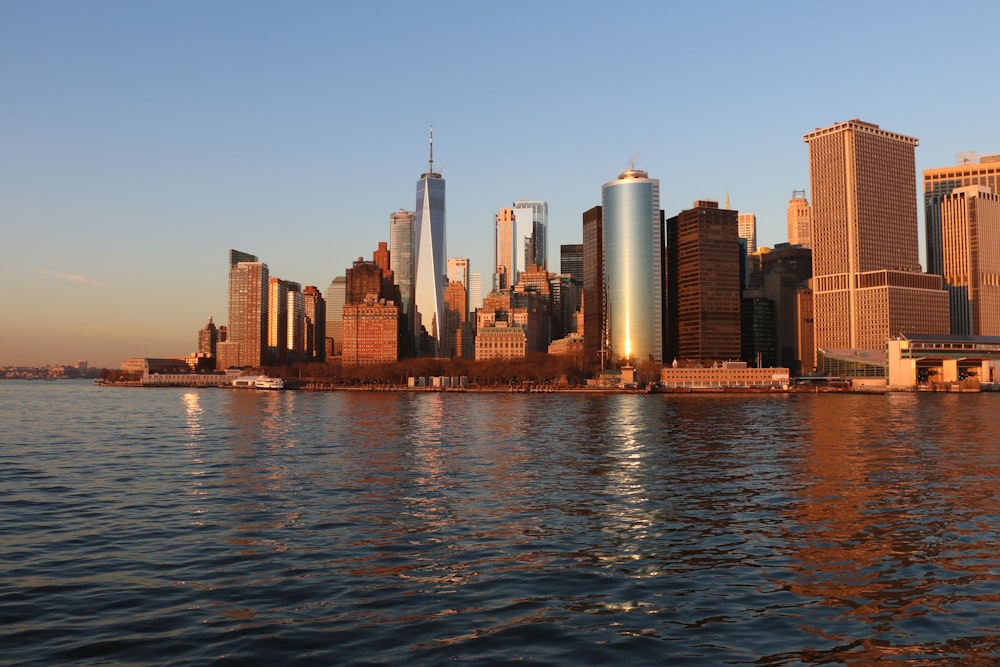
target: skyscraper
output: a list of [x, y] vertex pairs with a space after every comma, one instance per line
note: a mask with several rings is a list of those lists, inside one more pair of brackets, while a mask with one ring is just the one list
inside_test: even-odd
[[546, 201], [538, 200], [517, 200], [513, 203], [514, 215], [517, 223], [519, 242], [515, 264], [515, 274], [527, 270], [533, 263], [547, 270], [547, 229], [548, 207]]
[[630, 167], [602, 187], [604, 273], [606, 282], [608, 325], [612, 358], [623, 358], [630, 361], [662, 360], [662, 296], [663, 242], [658, 179], [649, 179], [647, 172]]
[[482, 293], [482, 273], [470, 273], [469, 284], [469, 293], [467, 297], [469, 305], [470, 314], [482, 305], [483, 298]]
[[584, 212], [582, 218], [584, 257], [583, 299], [584, 321], [584, 359], [588, 365], [604, 367], [606, 348], [606, 328], [603, 235], [603, 211], [599, 205]]
[[204, 328], [199, 331], [198, 348], [199, 354], [209, 356], [214, 358], [216, 355], [216, 349], [218, 342], [218, 331], [214, 324], [210, 315], [208, 322]]
[[941, 201], [941, 232], [943, 256], [943, 275], [946, 288], [950, 294], [951, 334], [983, 336], [1000, 336], [1000, 255], [997, 251], [1000, 247], [1000, 195], [991, 192], [989, 187], [978, 185], [955, 189]]
[[788, 242], [793, 245], [800, 245], [807, 248], [812, 248], [811, 233], [811, 210], [804, 190], [795, 190], [787, 208], [787, 218]]
[[754, 213], [738, 213], [738, 236], [746, 240], [746, 254], [756, 253], [758, 249], [757, 242], [756, 221], [756, 217]]
[[395, 282], [400, 291], [402, 310], [412, 328], [412, 307], [414, 296], [414, 235], [415, 213], [401, 209], [390, 216], [390, 267], [393, 273]]
[[346, 272], [346, 298], [345, 305], [355, 305], [364, 303], [369, 296], [373, 296], [377, 300], [384, 297], [382, 289], [383, 285], [383, 273], [381, 267], [374, 262], [367, 262], [360, 256]]
[[286, 358], [288, 363], [300, 362], [305, 360], [306, 341], [305, 324], [305, 300], [299, 283], [289, 282], [286, 311], [287, 315], [287, 328], [286, 343], [287, 351]]
[[802, 137], [809, 147], [810, 181], [813, 204], [812, 244], [814, 280], [815, 346], [835, 350], [883, 350], [887, 339], [902, 333], [948, 333], [947, 293], [943, 291], [940, 277], [920, 273], [915, 192], [915, 138], [883, 130], [876, 125], [855, 119], [811, 132]]
[[342, 275], [333, 279], [326, 291], [325, 298], [327, 305], [327, 312], [326, 335], [333, 340], [331, 356], [341, 356], [343, 351], [343, 308], [347, 302], [347, 277]]
[[583, 285], [584, 248], [583, 244], [564, 244], [560, 246], [560, 273], [570, 275], [573, 281], [579, 285]]
[[276, 277], [270, 277], [268, 283], [268, 314], [267, 337], [267, 355], [268, 363], [272, 365], [284, 365], [288, 359], [288, 297], [290, 282]]
[[469, 270], [470, 266], [468, 258], [455, 257], [448, 259], [448, 278], [449, 282], [460, 282], [467, 290], [469, 283]]
[[[584, 283], [584, 244], [580, 244], [565, 244], [560, 246], [560, 273], [569, 276], [572, 288], [568, 293], [572, 298], [572, 302], [564, 301], [564, 309], [573, 308], [567, 317], [572, 317], [572, 312], [581, 310], [582, 287]], [[568, 327], [567, 332], [573, 329]]]
[[494, 264], [495, 268], [493, 286], [494, 292], [512, 288], [516, 281], [517, 233], [516, 221], [513, 208], [501, 208], [494, 216]]
[[470, 268], [469, 258], [464, 258], [457, 257], [448, 259], [448, 283], [455, 282], [462, 284], [465, 295], [465, 313], [467, 318], [469, 312]]
[[445, 182], [440, 173], [433, 172], [433, 135], [431, 130], [428, 171], [421, 175], [416, 187], [416, 212], [414, 234], [415, 241], [414, 316], [415, 348], [419, 356], [436, 355], [435, 344], [439, 337], [438, 329], [443, 323], [444, 308], [443, 304], [444, 288], [447, 281], [446, 272], [446, 261]]
[[267, 363], [268, 299], [269, 268], [255, 256], [231, 249], [229, 255], [229, 313], [226, 365], [259, 367]]
[[747, 255], [741, 251], [738, 229], [738, 212], [730, 209], [720, 209], [716, 201], [696, 201], [693, 207], [668, 220], [666, 224], [667, 245], [667, 315], [668, 329], [666, 362], [675, 359], [682, 363], [720, 362], [741, 358], [741, 296], [740, 263]]
[[390, 252], [387, 243], [383, 241], [379, 241], [377, 249], [373, 253], [373, 262], [380, 267], [384, 275], [387, 275], [391, 270], [391, 265]]
[[326, 314], [326, 306], [324, 298], [317, 287], [310, 285], [303, 289], [305, 309], [305, 318], [306, 354], [307, 359], [321, 362], [325, 362]]
[[958, 166], [929, 169], [923, 171], [925, 218], [925, 243], [928, 273], [939, 274], [943, 273], [941, 206], [943, 199], [952, 193], [954, 189], [975, 185], [987, 187], [993, 194], [1000, 194], [1000, 155], [992, 155], [960, 154]]

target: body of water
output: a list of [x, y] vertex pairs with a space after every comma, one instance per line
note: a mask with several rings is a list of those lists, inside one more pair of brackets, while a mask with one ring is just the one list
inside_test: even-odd
[[336, 664], [605, 665], [996, 664], [1000, 653], [1000, 395], [914, 394], [643, 395], [375, 393], [103, 388], [76, 381], [0, 381], [0, 664]]

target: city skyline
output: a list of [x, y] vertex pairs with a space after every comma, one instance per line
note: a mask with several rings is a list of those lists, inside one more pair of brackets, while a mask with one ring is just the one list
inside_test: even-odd
[[[988, 88], [975, 105], [958, 106], [923, 94], [930, 81], [973, 87], [974, 71], [950, 67], [952, 52], [929, 10], [855, 5], [833, 15], [819, 6], [726, 4], [725, 10], [645, 5], [642, 17], [606, 12], [603, 5], [484, 7], [440, 4], [416, 19], [403, 5], [341, 8], [318, 6], [289, 10], [263, 5], [136, 5], [103, 3], [8, 2], [0, 31], [9, 95], [0, 117], [13, 131], [5, 143], [0, 202], [8, 255], [0, 274], [14, 289], [4, 293], [0, 364], [29, 365], [88, 359], [92, 365], [114, 366], [127, 357], [184, 355], [198, 348], [194, 332], [211, 317], [223, 326], [228, 306], [220, 258], [230, 247], [251, 249], [282, 279], [324, 287], [389, 235], [387, 219], [394, 210], [413, 208], [413, 178], [422, 171], [428, 123], [437, 125], [437, 168], [448, 181], [448, 255], [470, 258], [470, 270], [490, 282], [492, 214], [519, 197], [548, 201], [548, 264], [557, 267], [559, 245], [581, 243], [580, 214], [600, 203], [600, 185], [630, 162], [661, 180], [661, 209], [674, 216], [698, 199], [721, 201], [729, 191], [733, 209], [757, 214], [759, 246], [785, 241], [789, 193], [808, 188], [808, 160], [800, 136], [816, 128], [858, 117], [918, 138], [916, 172], [953, 165], [959, 152], [998, 153]], [[978, 5], [961, 54], [972, 62], [989, 58], [990, 30], [1000, 8]], [[493, 104], [497, 92], [531, 87], [542, 102], [531, 107]], [[675, 25], [710, 25], [718, 46], [691, 59], [698, 31], [670, 31]], [[624, 124], [622, 104], [640, 90], [649, 95]], [[432, 67], [412, 55], [427, 41], [437, 44]], [[693, 91], [701, 101], [689, 109], [674, 102]], [[621, 52], [646, 65], [620, 68]], [[502, 54], [488, 46], [514, 36]]]

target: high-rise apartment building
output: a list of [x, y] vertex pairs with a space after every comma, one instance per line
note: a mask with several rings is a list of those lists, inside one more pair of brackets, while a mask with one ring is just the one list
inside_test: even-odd
[[756, 217], [754, 213], [738, 213], [738, 236], [746, 240], [746, 254], [756, 253], [758, 249], [757, 242]]
[[596, 206], [584, 212], [582, 216], [582, 226], [584, 253], [583, 306], [584, 315], [583, 319], [584, 355], [585, 363], [591, 366], [604, 368], [605, 356], [607, 348], [606, 329], [603, 234], [603, 214], [602, 207]]
[[1000, 155], [979, 156], [975, 154], [961, 154], [957, 166], [923, 170], [925, 218], [925, 243], [928, 273], [943, 274], [943, 248], [941, 208], [942, 201], [956, 189], [971, 186], [982, 186], [987, 188], [994, 194], [1000, 194]]
[[746, 255], [741, 249], [738, 231], [738, 212], [730, 209], [720, 209], [716, 201], [696, 201], [693, 207], [666, 221], [667, 250], [667, 317], [668, 327], [666, 361], [676, 360], [683, 365], [699, 365], [709, 362], [720, 362], [738, 359], [741, 354], [741, 292], [740, 263]]
[[501, 208], [494, 216], [494, 270], [493, 291], [500, 291], [512, 288], [516, 280], [517, 265], [516, 263], [517, 227], [513, 208]]
[[663, 220], [660, 208], [658, 179], [649, 179], [648, 173], [631, 166], [619, 174], [618, 178], [605, 184], [602, 188], [604, 273], [607, 298], [607, 321], [612, 359], [626, 359], [629, 364], [651, 358], [658, 361], [663, 359], [663, 311], [662, 307], [663, 235]]
[[443, 323], [443, 299], [447, 276], [446, 226], [445, 181], [440, 173], [435, 172], [433, 166], [433, 136], [431, 131], [428, 171], [421, 175], [416, 187], [416, 213], [414, 230], [415, 246], [414, 302], [415, 312], [413, 320], [415, 349], [418, 356], [434, 356], [439, 335], [438, 329]]
[[799, 245], [811, 249], [811, 208], [805, 196], [805, 190], [795, 190], [789, 203], [787, 213], [788, 242], [793, 245]]
[[305, 337], [305, 302], [301, 287], [298, 283], [290, 283], [290, 288], [288, 293], [287, 314], [287, 363], [293, 363], [305, 361], [306, 342]]
[[231, 249], [229, 253], [229, 306], [228, 339], [226, 343], [226, 364], [242, 367], [259, 367], [267, 363], [268, 323], [268, 294], [269, 274], [268, 267], [255, 256]]
[[533, 264], [547, 269], [547, 234], [548, 206], [546, 201], [540, 200], [517, 200], [513, 203], [514, 215], [516, 219], [519, 239], [515, 270], [515, 274], [525, 270]]
[[414, 296], [414, 250], [415, 238], [414, 233], [415, 213], [401, 209], [390, 215], [390, 268], [400, 292], [400, 306], [412, 330], [412, 307]]
[[918, 258], [917, 213], [915, 195], [915, 138], [883, 130], [876, 125], [855, 119], [808, 133], [802, 138], [808, 143], [812, 200], [813, 300], [815, 319], [815, 346], [830, 350], [884, 350], [887, 338], [904, 333], [949, 333], [947, 297], [939, 277], [921, 273]]
[[288, 298], [291, 282], [275, 277], [270, 277], [268, 283], [268, 315], [267, 338], [267, 355], [268, 363], [272, 365], [284, 365], [288, 360]]
[[1000, 196], [984, 185], [975, 185], [955, 189], [940, 201], [943, 280], [950, 297], [951, 334], [980, 336], [1000, 336]]

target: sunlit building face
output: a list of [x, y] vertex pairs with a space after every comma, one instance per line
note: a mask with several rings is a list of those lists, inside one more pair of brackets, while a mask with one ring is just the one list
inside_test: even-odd
[[[443, 292], [447, 277], [445, 234], [445, 181], [439, 174], [430, 172], [423, 175], [417, 185], [417, 201], [415, 225], [416, 240], [414, 302], [416, 313], [415, 323], [417, 333], [421, 324], [435, 341], [439, 338], [438, 327], [442, 325], [443, 307]], [[430, 351], [421, 350], [421, 355]]]
[[611, 351], [614, 357], [624, 357], [636, 362], [648, 359], [662, 360], [662, 239], [660, 221], [659, 180], [648, 178], [647, 172], [629, 168], [620, 174], [618, 179], [603, 185], [603, 237], [608, 323]]

